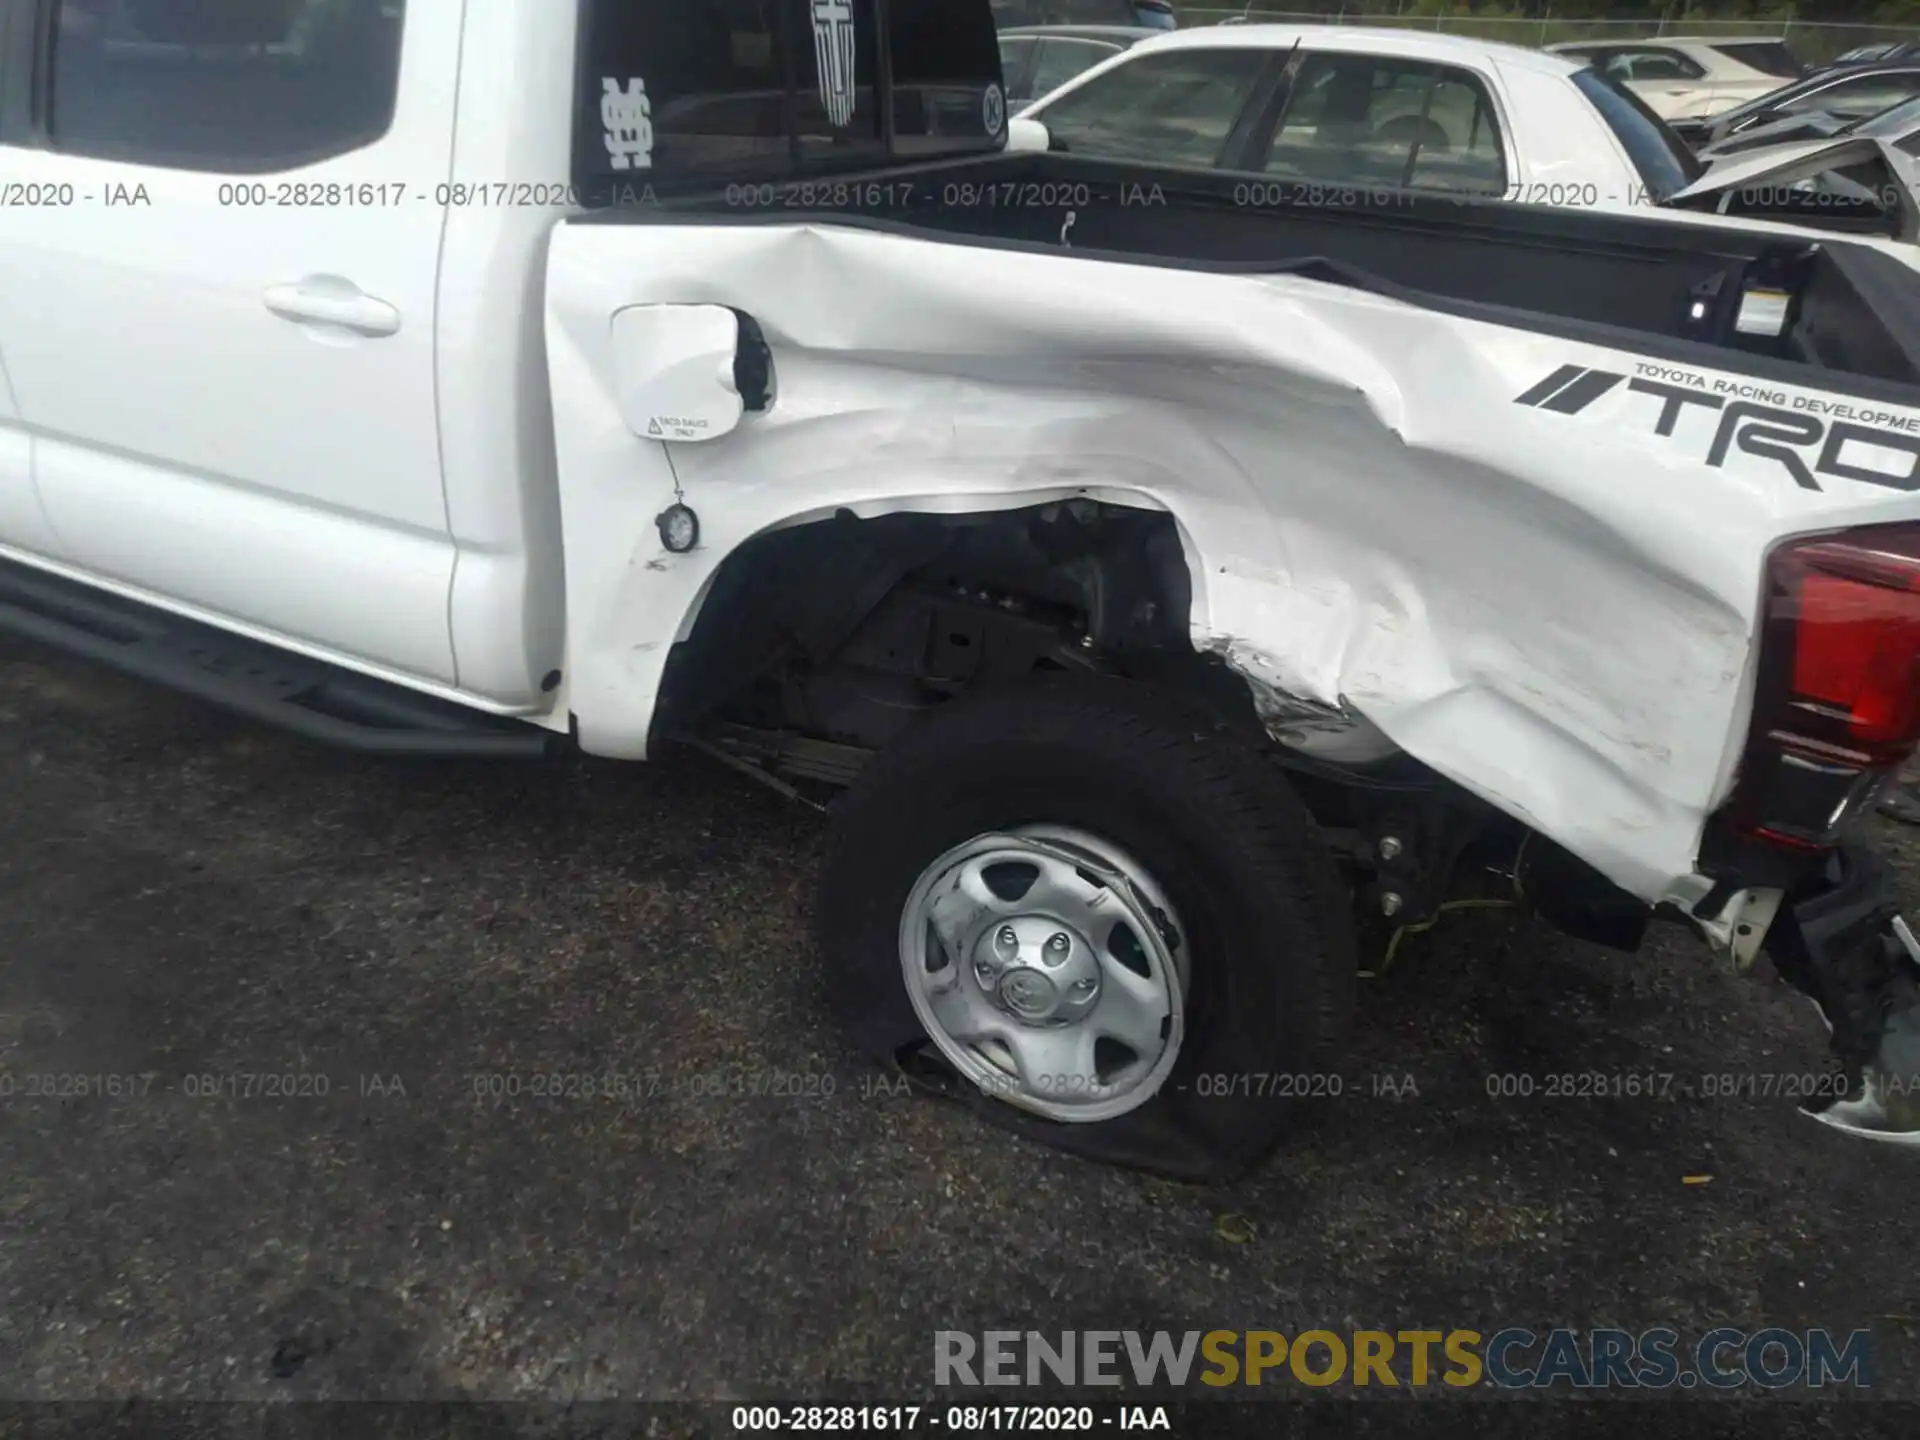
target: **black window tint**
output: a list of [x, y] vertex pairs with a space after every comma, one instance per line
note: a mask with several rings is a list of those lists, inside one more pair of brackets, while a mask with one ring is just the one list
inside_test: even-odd
[[1215, 50], [1185, 49], [1139, 54], [1062, 96], [1037, 114], [1054, 142], [1074, 154], [1166, 165], [1211, 166], [1219, 164], [1227, 141], [1270, 58], [1269, 51], [1235, 48]]
[[[884, 139], [877, 97], [877, 32], [872, 0], [806, 0], [793, 50], [796, 90], [796, 115], [801, 163], [828, 161], [877, 164], [885, 161]], [[771, 10], [780, 0], [762, 0]], [[997, 47], [993, 64], [998, 74]]]
[[1650, 197], [1662, 198], [1690, 184], [1705, 168], [1683, 142], [1636, 97], [1594, 69], [1577, 72], [1571, 79], [1593, 105], [1625, 149]]
[[383, 135], [392, 122], [399, 71], [404, 0], [55, 0], [51, 81], [46, 120], [52, 145], [63, 151], [193, 170], [252, 174], [287, 169], [363, 147]]
[[974, 0], [917, 0], [888, 6], [890, 72], [880, 64], [880, 15], [876, 0], [588, 0], [584, 7], [576, 139], [576, 179], [588, 204], [644, 193], [644, 187], [778, 180], [805, 173], [872, 167], [886, 163], [889, 118], [897, 157], [997, 148], [1003, 143], [1006, 112], [999, 51], [991, 15]]
[[1498, 194], [1506, 189], [1503, 143], [1490, 98], [1476, 77], [1458, 69], [1358, 55], [1320, 54], [1309, 56], [1298, 69], [1265, 162], [1268, 173], [1329, 185], [1432, 188]]
[[671, 5], [644, 0], [596, 0], [584, 14], [581, 149], [591, 168], [626, 181], [670, 181], [691, 175], [747, 175], [782, 170], [790, 164], [792, 148], [781, 26], [775, 0], [684, 0]]
[[1805, 67], [1784, 42], [1741, 42], [1715, 43], [1714, 49], [1742, 64], [1763, 74], [1785, 79], [1795, 79], [1803, 74]]
[[974, 0], [891, 0], [887, 7], [896, 153], [901, 159], [996, 149], [1004, 143], [1007, 113], [995, 28], [989, 11]]

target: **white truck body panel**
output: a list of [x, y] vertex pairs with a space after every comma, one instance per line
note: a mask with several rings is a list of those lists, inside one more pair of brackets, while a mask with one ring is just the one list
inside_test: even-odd
[[[1564, 365], [1632, 377], [1644, 358], [1481, 323], [1309, 280], [1148, 268], [822, 226], [564, 226], [549, 263], [548, 330], [569, 579], [571, 701], [590, 749], [638, 756], [670, 644], [683, 635], [720, 559], [756, 532], [833, 513], [1011, 507], [1079, 494], [1165, 509], [1180, 523], [1194, 585], [1193, 644], [1223, 653], [1253, 681], [1326, 705], [1350, 704], [1406, 751], [1564, 844], [1638, 896], [1656, 898], [1692, 869], [1703, 820], [1727, 793], [1742, 732], [1764, 552], [1776, 538], [1831, 526], [1920, 518], [1920, 498], [1874, 484], [1838, 479], [1807, 491], [1777, 461], [1733, 445], [1713, 467], [1703, 463], [1727, 414], [1688, 404], [1668, 437], [1655, 433], [1664, 400], [1617, 383], [1576, 416], [1548, 413], [1513, 401]], [[779, 403], [720, 441], [673, 448], [637, 438], [620, 419], [608, 316], [631, 304], [726, 302], [757, 317], [775, 354]], [[663, 551], [650, 520], [675, 499], [676, 483], [702, 521], [702, 548], [677, 557]], [[1688, 370], [1705, 394], [1771, 396], [1787, 409], [1815, 397], [1748, 379]], [[1908, 473], [1912, 453], [1859, 461]], [[1920, 436], [1920, 412], [1899, 412], [1891, 422]]]
[[[0, 365], [0, 549], [297, 651], [501, 713], [540, 714], [566, 728], [541, 680], [561, 663], [564, 620], [550, 422], [540, 337], [542, 254], [567, 199], [574, 26], [572, 7], [504, 3], [471, 25], [461, 0], [408, 0], [395, 119], [386, 134], [362, 149], [286, 172], [234, 176], [0, 145], [0, 185], [73, 185], [72, 206], [0, 208]], [[396, 311], [394, 333], [368, 334], [270, 308], [269, 293], [307, 283], [321, 315], [329, 295], [365, 296]], [[322, 194], [327, 186], [376, 187], [375, 203], [279, 204], [286, 189]], [[234, 187], [259, 184], [268, 203], [237, 203]], [[480, 198], [447, 205], [450, 183]]]

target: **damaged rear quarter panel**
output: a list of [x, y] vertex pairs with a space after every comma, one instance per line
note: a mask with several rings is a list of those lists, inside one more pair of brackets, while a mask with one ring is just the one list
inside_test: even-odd
[[[1779, 536], [1836, 524], [1920, 516], [1912, 497], [1849, 482], [1809, 493], [1744, 451], [1710, 467], [1690, 433], [1661, 438], [1624, 384], [1579, 415], [1545, 414], [1514, 399], [1567, 363], [1632, 374], [1635, 355], [1466, 319], [1300, 277], [1223, 275], [933, 241], [828, 225], [638, 224], [562, 225], [550, 252], [547, 325], [568, 574], [569, 680], [583, 744], [603, 754], [641, 756], [670, 641], [687, 635], [706, 585], [729, 552], [757, 532], [834, 513], [1011, 508], [1078, 494], [1166, 510], [1178, 521], [1193, 579], [1192, 638], [1274, 692], [1358, 712], [1404, 750], [1560, 842], [1645, 899], [1691, 871], [1703, 820], [1728, 787], [1743, 725], [1763, 554]], [[672, 449], [629, 433], [613, 400], [610, 317], [624, 305], [722, 303], [753, 315], [773, 350], [778, 401], [724, 440]], [[701, 519], [701, 547], [681, 557], [663, 551], [652, 520], [675, 496], [676, 482]]]

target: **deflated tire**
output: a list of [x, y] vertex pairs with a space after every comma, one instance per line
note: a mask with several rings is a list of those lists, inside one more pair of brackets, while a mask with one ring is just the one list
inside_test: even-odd
[[948, 703], [881, 752], [835, 807], [818, 913], [834, 993], [862, 1044], [885, 1063], [1031, 1138], [1084, 1155], [1191, 1179], [1220, 1180], [1241, 1171], [1280, 1138], [1344, 1038], [1355, 976], [1349, 904], [1312, 817], [1257, 742], [1183, 703], [1123, 680], [1052, 675]]

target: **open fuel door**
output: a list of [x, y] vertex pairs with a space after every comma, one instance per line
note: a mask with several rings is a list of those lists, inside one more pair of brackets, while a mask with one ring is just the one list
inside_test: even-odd
[[[723, 306], [692, 304], [639, 304], [620, 309], [612, 316], [611, 351], [619, 409], [628, 429], [638, 437], [681, 443], [698, 443], [718, 439], [734, 431], [747, 410], [740, 391], [742, 324], [736, 312]], [[765, 395], [756, 397], [764, 409]]]

